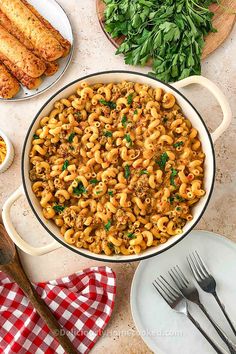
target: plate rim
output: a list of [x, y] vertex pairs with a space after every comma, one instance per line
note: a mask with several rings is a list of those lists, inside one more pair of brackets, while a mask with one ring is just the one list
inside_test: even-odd
[[[61, 8], [66, 17], [67, 18], [70, 29], [71, 35], [71, 48], [69, 53], [67, 57], [67, 61], [63, 70], [59, 76], [48, 86], [43, 89], [43, 90], [27, 96], [25, 97], [14, 98], [14, 97], [10, 99], [0, 98], [0, 102], [15, 102], [28, 100], [36, 97], [43, 93], [44, 93], [52, 87], [60, 80], [67, 70], [72, 60], [73, 55], [74, 51], [74, 35], [72, 27], [72, 23], [69, 17], [61, 4], [56, 0], [48, 0], [54, 2], [57, 6]], [[22, 86], [20, 83], [20, 87], [22, 88]]]
[[[157, 353], [157, 349], [158, 350], [158, 354], [168, 354], [165, 352], [163, 352], [163, 350], [159, 348], [153, 346], [153, 342], [150, 338], [149, 336], [144, 336], [140, 334], [145, 328], [141, 325], [140, 318], [138, 318], [136, 308], [134, 311], [135, 303], [135, 289], [137, 282], [137, 275], [142, 269], [148, 261], [150, 261], [154, 260], [155, 256], [154, 256], [139, 262], [139, 263], [134, 273], [131, 285], [130, 292], [130, 306], [132, 318], [136, 329], [138, 333], [142, 339], [149, 349], [155, 353]], [[202, 229], [194, 229], [189, 233], [189, 237], [193, 232], [199, 233], [199, 234], [203, 232], [208, 234], [212, 237], [215, 237], [220, 239], [230, 245], [234, 247], [236, 252], [236, 242], [233, 241], [228, 238], [227, 237], [215, 232]], [[137, 325], [139, 324], [140, 326]]]

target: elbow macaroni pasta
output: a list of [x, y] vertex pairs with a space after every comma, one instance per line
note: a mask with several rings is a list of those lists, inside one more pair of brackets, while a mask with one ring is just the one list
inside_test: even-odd
[[203, 182], [204, 172], [204, 155], [197, 131], [183, 114], [173, 94], [159, 88], [153, 89], [146, 85], [124, 81], [119, 83], [89, 85], [85, 82], [81, 83], [75, 94], [56, 102], [53, 109], [47, 117], [43, 117], [35, 133], [29, 158], [31, 163], [30, 176], [32, 188], [42, 207], [44, 217], [53, 221], [59, 228], [66, 242], [79, 248], [85, 248], [95, 253], [131, 255], [138, 254], [149, 247], [154, 247], [181, 233], [185, 224], [192, 219], [192, 207], [205, 194]]
[[0, 137], [0, 163], [1, 165], [4, 161], [6, 157], [7, 151], [6, 144], [4, 140], [3, 141], [2, 137]]

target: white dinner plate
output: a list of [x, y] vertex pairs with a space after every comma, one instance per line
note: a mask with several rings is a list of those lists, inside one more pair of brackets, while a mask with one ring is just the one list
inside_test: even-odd
[[71, 50], [69, 54], [64, 58], [57, 60], [59, 67], [58, 71], [52, 76], [47, 77], [43, 76], [42, 80], [43, 80], [42, 84], [38, 88], [34, 90], [30, 90], [21, 85], [19, 93], [11, 99], [6, 99], [0, 98], [0, 100], [5, 101], [18, 101], [32, 98], [44, 92], [55, 84], [62, 76], [65, 72], [69, 65], [72, 57], [73, 49], [73, 34], [71, 24], [65, 12], [61, 6], [54, 0], [47, 0], [43, 1], [35, 0], [28, 0], [28, 2], [36, 8], [40, 14], [54, 26], [61, 34], [65, 38], [71, 43]]
[[[131, 290], [131, 305], [132, 315], [137, 329], [145, 342], [154, 353], [163, 354], [213, 354], [215, 351], [189, 320], [183, 315], [176, 312], [170, 308], [157, 292], [152, 285], [153, 280], [160, 275], [166, 276], [167, 280], [171, 280], [168, 274], [168, 270], [172, 267], [178, 264], [190, 280], [194, 280], [187, 264], [186, 257], [192, 251], [197, 250], [200, 254], [216, 280], [218, 294], [224, 304], [231, 319], [236, 327], [236, 244], [217, 234], [205, 231], [192, 231], [187, 237], [173, 247], [155, 257], [140, 262], [133, 279]], [[212, 316], [235, 344], [236, 339], [232, 331], [217, 305], [213, 296], [204, 292], [198, 288], [200, 294], [200, 298]], [[225, 345], [218, 336], [214, 329], [195, 304], [190, 304], [189, 308], [191, 312], [209, 335], [213, 339], [221, 346], [226, 349]]]

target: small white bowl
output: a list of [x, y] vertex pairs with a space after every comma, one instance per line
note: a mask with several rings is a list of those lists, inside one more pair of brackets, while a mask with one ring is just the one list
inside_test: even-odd
[[12, 144], [10, 140], [2, 130], [0, 128], [0, 135], [6, 144], [6, 156], [3, 162], [3, 163], [0, 164], [0, 174], [6, 171], [11, 165], [13, 161], [14, 157], [14, 149]]

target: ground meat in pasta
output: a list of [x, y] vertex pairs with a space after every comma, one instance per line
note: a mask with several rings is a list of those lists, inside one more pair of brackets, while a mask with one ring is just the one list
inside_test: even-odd
[[77, 247], [87, 249], [93, 253], [118, 254], [137, 254], [149, 247], [154, 247], [167, 241], [169, 237], [182, 233], [185, 224], [192, 219], [192, 208], [204, 194], [204, 161], [205, 157], [197, 131], [183, 113], [172, 92], [165, 92], [159, 87], [153, 88], [143, 84], [123, 81], [118, 83], [88, 85], [82, 82], [74, 94], [55, 103], [53, 111], [41, 119], [40, 125], [34, 133], [30, 155], [32, 189], [40, 201], [45, 218], [50, 219], [55, 222], [66, 242]]

